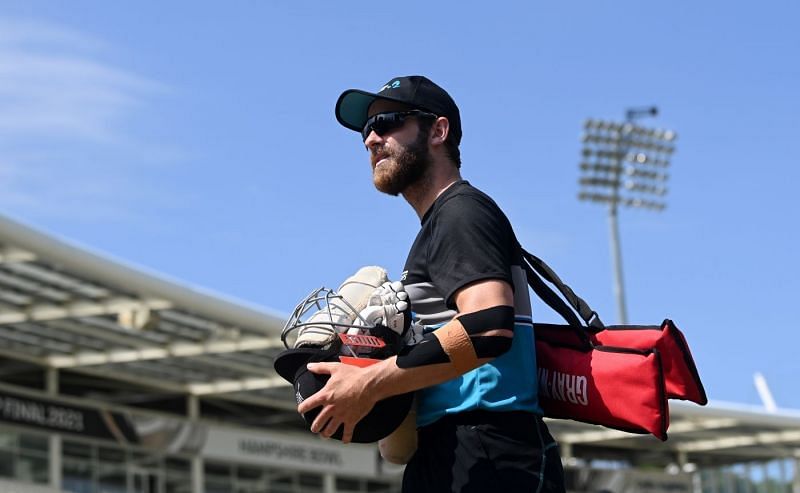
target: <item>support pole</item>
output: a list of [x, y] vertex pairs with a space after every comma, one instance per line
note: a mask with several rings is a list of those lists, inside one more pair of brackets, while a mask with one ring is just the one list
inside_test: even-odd
[[558, 445], [561, 457], [562, 465], [566, 465], [570, 463], [570, 461], [573, 457], [573, 450], [572, 443], [568, 442], [558, 442]]
[[[62, 436], [56, 433], [50, 433], [48, 441], [48, 452], [49, 484], [53, 489], [61, 490], [62, 476]], [[51, 396], [57, 396], [59, 392], [59, 374], [57, 368], [48, 368], [46, 371], [45, 380], [46, 390], [47, 394]]]
[[323, 493], [336, 493], [336, 486], [335, 475], [331, 473], [327, 473], [323, 475]]
[[[194, 493], [205, 493], [204, 484], [204, 463], [203, 458], [198, 450], [191, 459], [191, 491]], [[199, 397], [194, 395], [189, 395], [187, 398], [187, 413], [189, 420], [195, 422], [199, 418], [200, 412]]]
[[615, 277], [614, 292], [617, 304], [617, 317], [620, 324], [627, 324], [627, 313], [625, 301], [625, 296], [621, 252], [617, 214], [617, 204], [615, 200], [609, 207], [609, 219], [611, 251]]

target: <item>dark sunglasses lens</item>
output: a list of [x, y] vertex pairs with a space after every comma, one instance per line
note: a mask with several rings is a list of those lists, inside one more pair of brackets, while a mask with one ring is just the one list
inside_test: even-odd
[[393, 119], [381, 120], [376, 122], [372, 127], [375, 132], [380, 136], [382, 136], [387, 133], [402, 126], [404, 122], [404, 118], [400, 117], [396, 117]]
[[382, 136], [389, 132], [404, 125], [405, 118], [409, 115], [401, 113], [387, 113], [376, 115], [368, 120], [362, 132], [362, 137], [364, 142], [373, 130], [378, 136]]

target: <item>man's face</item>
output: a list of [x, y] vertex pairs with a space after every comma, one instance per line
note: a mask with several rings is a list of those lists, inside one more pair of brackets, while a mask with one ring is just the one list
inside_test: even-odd
[[[374, 131], [370, 133], [365, 141], [365, 145], [370, 153], [370, 158], [373, 171], [373, 181], [375, 186], [379, 191], [395, 196], [422, 178], [429, 167], [431, 162], [428, 146], [428, 132], [420, 131], [419, 123], [416, 116], [406, 119], [404, 126], [379, 136]], [[411, 109], [407, 106], [399, 103], [381, 100], [376, 100], [369, 109], [369, 116], [392, 111], [405, 111]]]

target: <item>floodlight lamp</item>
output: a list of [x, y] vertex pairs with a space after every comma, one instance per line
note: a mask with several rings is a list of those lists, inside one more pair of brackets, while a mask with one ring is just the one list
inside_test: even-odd
[[599, 172], [600, 171], [607, 173], [620, 173], [622, 168], [618, 165], [597, 165], [596, 168]]
[[646, 154], [642, 153], [637, 153], [636, 156], [636, 162], [642, 164], [646, 163], [648, 159]]
[[677, 136], [675, 132], [670, 130], [666, 130], [663, 137], [665, 141], [671, 142], [675, 140]]

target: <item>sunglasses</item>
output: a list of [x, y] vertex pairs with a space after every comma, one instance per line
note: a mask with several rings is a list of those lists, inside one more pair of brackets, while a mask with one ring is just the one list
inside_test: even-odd
[[367, 120], [361, 132], [363, 141], [365, 141], [373, 130], [378, 136], [382, 136], [394, 130], [401, 128], [404, 124], [406, 119], [414, 116], [421, 117], [436, 118], [435, 114], [430, 113], [418, 110], [403, 111], [380, 113], [373, 116]]

